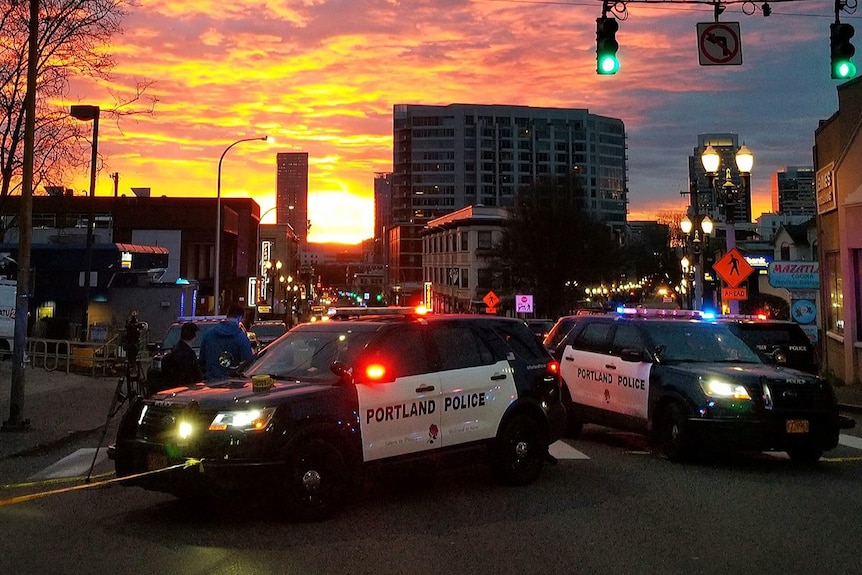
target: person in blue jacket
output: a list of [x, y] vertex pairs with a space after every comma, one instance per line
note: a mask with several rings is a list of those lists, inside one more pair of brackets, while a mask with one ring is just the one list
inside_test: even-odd
[[250, 340], [240, 324], [244, 316], [245, 311], [243, 307], [237, 304], [232, 304], [228, 310], [226, 319], [206, 332], [202, 339], [199, 354], [199, 360], [206, 382], [230, 377], [231, 369], [239, 365], [252, 357], [253, 353]]

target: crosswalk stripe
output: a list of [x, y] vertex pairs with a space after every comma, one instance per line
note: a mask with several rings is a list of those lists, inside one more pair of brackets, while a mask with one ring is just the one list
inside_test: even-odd
[[557, 441], [549, 446], [549, 454], [559, 460], [591, 459], [586, 454], [572, 447], [563, 441]]
[[850, 447], [858, 449], [862, 449], [862, 438], [854, 436], [844, 434], [840, 434], [839, 439], [839, 444]]
[[39, 480], [63, 478], [82, 476], [86, 475], [89, 471], [95, 457], [95, 466], [107, 459], [107, 447], [102, 447], [96, 455], [96, 448], [85, 448], [79, 449], [48, 467], [30, 477], [30, 481]]

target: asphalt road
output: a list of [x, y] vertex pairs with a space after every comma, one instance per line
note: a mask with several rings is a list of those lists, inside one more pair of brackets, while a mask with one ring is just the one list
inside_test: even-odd
[[[98, 484], [0, 508], [0, 573], [30, 574], [99, 573], [149, 574], [162, 573], [255, 575], [261, 573], [497, 573], [662, 573], [786, 575], [790, 573], [857, 573], [862, 537], [862, 444], [858, 427], [842, 435], [842, 444], [812, 468], [795, 467], [783, 454], [748, 454], [722, 459], [707, 458], [681, 466], [654, 455], [642, 436], [587, 425], [583, 437], [555, 447], [559, 464], [547, 467], [537, 483], [523, 489], [495, 485], [488, 470], [478, 463], [441, 471], [430, 477], [368, 478], [342, 514], [318, 525], [287, 522], [269, 506], [252, 500], [201, 510], [165, 495], [113, 484]], [[79, 449], [95, 447], [94, 437], [81, 437], [54, 452], [15, 458], [19, 473], [39, 474]], [[5, 500], [40, 488], [6, 489], [0, 495]], [[65, 484], [50, 484], [49, 489], [64, 489]], [[254, 485], [248, 485], [248, 494], [257, 496]], [[0, 462], [1, 473], [10, 460]]]

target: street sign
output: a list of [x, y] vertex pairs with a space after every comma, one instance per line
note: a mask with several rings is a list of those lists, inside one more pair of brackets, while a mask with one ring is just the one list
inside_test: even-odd
[[747, 279], [754, 269], [745, 259], [741, 252], [736, 248], [732, 248], [719, 260], [713, 266], [713, 268], [722, 280], [730, 287], [736, 287], [741, 283]]
[[516, 313], [533, 313], [533, 295], [520, 294], [515, 296], [516, 308]]
[[778, 261], [770, 264], [768, 270], [768, 281], [770, 286], [791, 289], [810, 289], [815, 290], [819, 288], [820, 284], [820, 269], [819, 262], [815, 261]]
[[722, 300], [747, 300], [747, 287], [722, 287]]
[[495, 308], [500, 301], [499, 297], [492, 291], [490, 291], [483, 297], [483, 301], [488, 308]]
[[699, 64], [703, 66], [726, 65], [742, 65], [740, 26], [739, 22], [709, 22], [707, 23], [697, 23]]

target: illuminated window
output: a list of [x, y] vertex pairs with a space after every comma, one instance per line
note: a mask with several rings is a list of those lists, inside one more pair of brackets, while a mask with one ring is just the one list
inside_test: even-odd
[[827, 280], [828, 308], [825, 312], [827, 323], [827, 330], [843, 336], [844, 330], [843, 299], [843, 285], [838, 252], [829, 252], [825, 254], [827, 273]]

